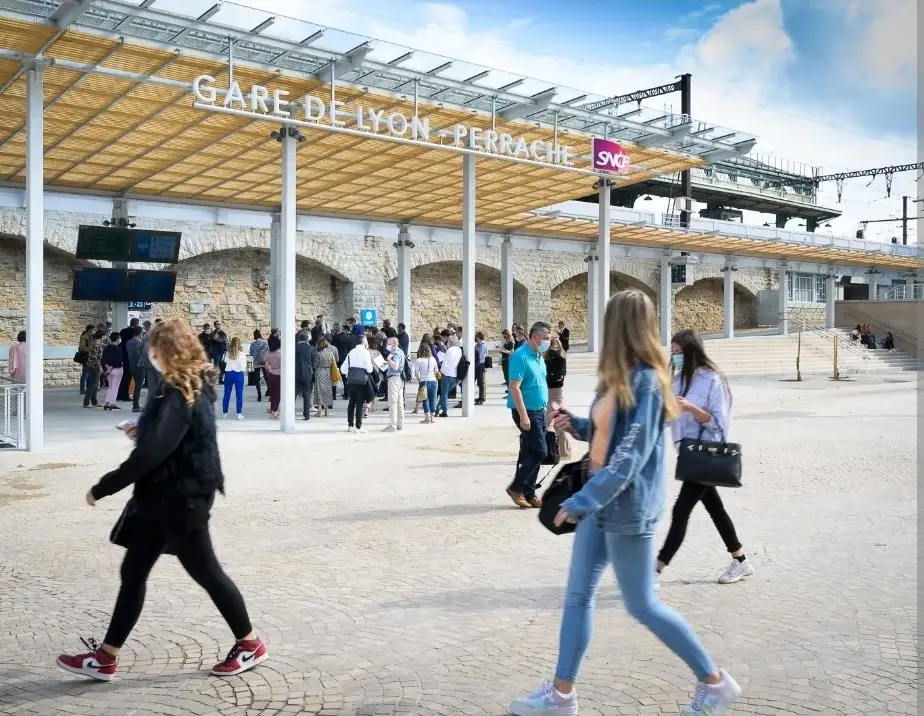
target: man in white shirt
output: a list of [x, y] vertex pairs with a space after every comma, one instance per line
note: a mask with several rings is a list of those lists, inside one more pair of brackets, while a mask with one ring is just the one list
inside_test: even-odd
[[458, 340], [454, 335], [449, 338], [449, 347], [443, 357], [440, 368], [442, 375], [440, 386], [439, 417], [448, 417], [448, 408], [447, 404], [449, 393], [456, 384], [458, 366], [463, 356], [463, 352]]

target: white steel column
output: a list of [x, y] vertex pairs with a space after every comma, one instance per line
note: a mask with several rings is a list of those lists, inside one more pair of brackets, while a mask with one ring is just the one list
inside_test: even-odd
[[598, 190], [599, 209], [598, 228], [597, 265], [598, 275], [598, 304], [595, 319], [597, 325], [598, 349], [602, 348], [605, 309], [611, 294], [611, 287], [610, 283], [611, 269], [610, 232], [611, 221], [610, 198], [610, 180], [600, 179]]
[[915, 300], [914, 291], [916, 276], [917, 275], [913, 273], [904, 274], [905, 283], [904, 296], [904, 300]]
[[835, 303], [837, 290], [835, 268], [829, 265], [826, 277], [825, 293], [826, 299], [826, 327], [829, 329], [835, 329]]
[[501, 245], [501, 329], [510, 329], [514, 321], [514, 300], [512, 240], [510, 236], [506, 234]]
[[[120, 227], [127, 227], [129, 223], [128, 206], [128, 200], [124, 198], [117, 198], [113, 200], [112, 218], [115, 226]], [[128, 302], [115, 302], [113, 306], [113, 331], [119, 331], [129, 326], [128, 307]], [[118, 269], [127, 269], [129, 264], [126, 262], [112, 262], [112, 267]]]
[[779, 335], [788, 335], [789, 331], [789, 324], [788, 277], [788, 264], [785, 262], [780, 262], [778, 269], [778, 282], [779, 286], [778, 295], [779, 331]]
[[399, 323], [404, 323], [409, 336], [413, 335], [412, 328], [411, 303], [411, 279], [410, 250], [413, 246], [407, 226], [402, 224], [399, 229], [398, 239], [395, 245], [397, 252], [397, 318]]
[[465, 154], [462, 159], [463, 165], [462, 253], [462, 314], [464, 353], [470, 365], [469, 373], [460, 390], [462, 401], [462, 417], [470, 417], [474, 415], [475, 383], [474, 376], [475, 370], [474, 334], [480, 328], [475, 325], [475, 288], [476, 172], [475, 155]]
[[594, 248], [590, 252], [585, 261], [587, 265], [587, 330], [588, 352], [595, 353], [599, 351], [601, 343], [599, 330], [600, 324], [598, 317], [600, 304], [598, 286], [598, 274], [597, 267], [598, 257]]
[[281, 267], [281, 283], [279, 319], [280, 334], [282, 341], [282, 370], [280, 392], [281, 430], [287, 433], [295, 433], [295, 350], [296, 318], [295, 309], [296, 275], [296, 150], [298, 133], [293, 127], [284, 127], [281, 134], [282, 180], [280, 221], [281, 229], [280, 236], [281, 250], [277, 265]]
[[43, 195], [43, 126], [43, 65], [36, 63], [26, 69], [26, 203], [27, 215], [26, 238], [26, 322], [27, 344], [26, 389], [26, 446], [29, 451], [40, 451], [43, 447], [43, 364], [44, 344], [43, 331], [44, 315], [43, 296], [44, 292], [43, 277], [44, 218]]
[[670, 252], [666, 250], [662, 255], [661, 259], [660, 274], [660, 293], [659, 308], [661, 341], [663, 346], [669, 346], [672, 336], [672, 302], [673, 290], [672, 292]]
[[273, 212], [270, 233], [270, 328], [279, 327], [280, 298], [282, 281], [281, 268], [281, 248], [280, 239], [282, 231], [281, 226], [281, 215], [277, 212]]
[[732, 258], [728, 257], [723, 269], [724, 275], [724, 293], [723, 297], [724, 317], [724, 338], [730, 339], [734, 337], [734, 273], [737, 269]]

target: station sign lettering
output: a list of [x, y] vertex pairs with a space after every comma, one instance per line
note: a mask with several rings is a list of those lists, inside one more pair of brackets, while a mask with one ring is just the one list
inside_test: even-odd
[[597, 171], [602, 171], [612, 173], [627, 173], [630, 163], [630, 156], [622, 146], [615, 141], [594, 137], [592, 141], [592, 168]]
[[308, 93], [298, 102], [291, 100], [287, 91], [253, 84], [246, 99], [240, 84], [233, 81], [227, 90], [216, 87], [216, 79], [209, 75], [201, 75], [193, 81], [193, 92], [199, 105], [229, 109], [262, 117], [291, 118], [299, 121], [346, 128], [375, 135], [385, 135], [424, 144], [442, 145], [448, 143], [454, 146], [503, 157], [528, 160], [558, 166], [569, 167], [576, 154], [570, 147], [539, 139], [529, 140], [524, 137], [460, 123], [444, 129], [432, 129], [428, 117], [408, 116], [399, 111], [389, 112], [357, 103], [348, 110], [344, 101], [337, 100], [329, 101]]

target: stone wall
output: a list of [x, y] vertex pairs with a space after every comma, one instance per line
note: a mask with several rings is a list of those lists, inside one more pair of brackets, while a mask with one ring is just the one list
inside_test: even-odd
[[[46, 387], [69, 387], [78, 385], [82, 367], [71, 359], [46, 359], [43, 364], [44, 372], [43, 382]], [[8, 376], [8, 364], [6, 360], [0, 360], [0, 375]]]
[[[107, 319], [107, 305], [101, 303], [71, 301], [71, 295], [74, 266], [79, 265], [76, 260], [47, 245], [44, 252], [44, 310], [43, 337], [46, 344], [54, 346], [76, 346], [79, 336], [85, 325]], [[18, 332], [26, 329], [26, 287], [25, 244], [21, 238], [0, 237], [0, 344], [7, 346], [14, 340]]]
[[[586, 272], [567, 279], [552, 289], [550, 311], [553, 324], [563, 320], [570, 329], [573, 340], [586, 340], [588, 303], [587, 298], [587, 276]], [[610, 276], [610, 294], [629, 288], [637, 288], [645, 291], [657, 304], [657, 297], [652, 287], [633, 277], [613, 270]]]
[[[441, 262], [417, 267], [411, 270], [411, 311], [414, 321], [412, 329], [416, 338], [436, 326], [444, 327], [450, 320], [455, 324], [462, 323], [461, 306], [462, 278], [460, 262]], [[482, 331], [491, 339], [498, 337], [501, 330], [501, 276], [498, 270], [478, 264], [476, 270], [475, 312], [476, 322], [472, 334], [476, 331]], [[514, 322], [525, 323], [527, 319], [528, 291], [520, 284], [514, 281]], [[395, 316], [397, 296], [396, 279], [390, 279], [387, 284], [388, 296], [384, 311], [384, 316]]]
[[[707, 278], [696, 281], [693, 285], [681, 289], [674, 297], [673, 322], [673, 330], [693, 329], [699, 332], [713, 332], [722, 331], [724, 327], [724, 284], [722, 279], [714, 278]], [[752, 328], [757, 326], [757, 297], [746, 289], [736, 283], [734, 294], [734, 325], [735, 329]]]

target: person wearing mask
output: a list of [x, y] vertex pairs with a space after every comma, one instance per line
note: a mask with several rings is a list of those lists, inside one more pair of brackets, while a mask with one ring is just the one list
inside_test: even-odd
[[[140, 325], [139, 318], [131, 318], [128, 326], [119, 331], [119, 339], [118, 343], [121, 355], [123, 369], [120, 375], [120, 382], [117, 388], [117, 400], [120, 402], [128, 402], [132, 401], [132, 397], [130, 389], [132, 377], [128, 353], [128, 344], [134, 335], [134, 328]], [[107, 375], [107, 379], [112, 376]]]
[[97, 400], [97, 392], [99, 388], [102, 371], [102, 355], [104, 348], [104, 339], [105, 333], [102, 328], [97, 328], [90, 343], [88, 357], [86, 366], [88, 371], [87, 386], [84, 396], [83, 405], [84, 408], [99, 407]]
[[510, 359], [515, 349], [515, 344], [510, 330], [504, 328], [501, 335], [502, 343], [500, 351], [501, 353], [501, 364], [505, 387], [505, 398], [509, 393], [509, 365]]
[[[411, 414], [419, 414], [421, 405], [427, 400], [426, 384], [418, 379], [418, 388], [415, 401], [415, 406]], [[418, 347], [417, 353], [418, 357], [425, 346], [428, 354], [432, 358], [432, 351], [431, 346], [432, 340], [430, 334], [424, 334]], [[414, 375], [418, 375], [415, 371]]]
[[211, 369], [190, 326], [179, 318], [169, 319], [152, 329], [149, 343], [152, 361], [163, 377], [163, 390], [160, 399], [149, 401], [139, 422], [124, 432], [136, 442], [128, 458], [117, 468], [103, 476], [86, 494], [86, 503], [93, 508], [97, 502], [134, 484], [133, 498], [137, 508], [121, 569], [121, 585], [103, 644], [88, 640], [89, 653], [59, 656], [55, 663], [66, 671], [102, 681], [111, 681], [117, 672], [120, 650], [128, 639], [143, 609], [148, 575], [168, 545], [188, 575], [205, 590], [229, 626], [235, 642], [225, 658], [210, 669], [213, 676], [230, 676], [249, 670], [267, 659], [267, 648], [255, 634], [241, 593], [222, 568], [215, 554], [209, 531], [209, 520], [216, 493], [225, 493], [216, 432], [214, 409], [215, 394], [211, 384]]
[[309, 341], [309, 336], [305, 331], [301, 331], [296, 335], [295, 356], [295, 372], [296, 394], [301, 396], [303, 407], [303, 420], [310, 420], [310, 416], [315, 379], [315, 366], [317, 350]]
[[366, 336], [361, 336], [358, 344], [349, 352], [344, 361], [341, 369], [344, 377], [345, 387], [348, 397], [348, 432], [353, 433], [363, 432], [362, 424], [364, 415], [364, 407], [371, 378], [374, 368]]
[[404, 423], [405, 401], [404, 370], [407, 359], [405, 354], [400, 347], [399, 341], [392, 328], [392, 335], [387, 340], [388, 355], [385, 359], [386, 363], [385, 374], [388, 385], [389, 424], [382, 432], [393, 432], [403, 430]]
[[250, 345], [249, 353], [252, 358], [252, 369], [254, 373], [254, 381], [256, 388], [258, 402], [262, 402], [263, 393], [262, 395], [261, 381], [265, 381], [267, 386], [267, 393], [269, 384], [268, 373], [265, 366], [265, 360], [269, 350], [268, 344], [259, 330], [254, 330], [253, 335], [253, 340]]
[[350, 327], [351, 333], [359, 339], [364, 333], [364, 328], [354, 317], [350, 317], [347, 322]]
[[[550, 343], [550, 347], [544, 356], [546, 365], [549, 400], [546, 414], [547, 424], [551, 424], [552, 415], [555, 409], [564, 404], [563, 388], [567, 369], [567, 362], [563, 347], [559, 338], [553, 338]], [[571, 455], [570, 438], [566, 431], [558, 429], [556, 433], [558, 438], [560, 458], [569, 459]]]
[[316, 417], [328, 417], [333, 404], [333, 393], [332, 366], [336, 365], [337, 358], [326, 337], [322, 335], [317, 344], [317, 354], [313, 357], [314, 373], [314, 401], [317, 407]]
[[455, 336], [449, 336], [448, 341], [448, 348], [443, 356], [440, 368], [441, 374], [439, 404], [439, 417], [443, 418], [448, 417], [448, 402], [450, 394], [457, 384], [457, 370], [463, 355], [463, 350]]
[[218, 384], [224, 384], [225, 362], [229, 339], [227, 334], [221, 327], [219, 322], [215, 320], [213, 329], [209, 339], [210, 355], [213, 364], [218, 371]]
[[422, 423], [429, 424], [434, 422], [436, 406], [437, 380], [438, 369], [437, 362], [432, 356], [429, 346], [422, 341], [417, 353], [417, 357], [414, 363], [414, 374], [425, 393], [423, 401], [424, 417]]
[[228, 419], [232, 389], [235, 393], [237, 421], [243, 420], [243, 397], [246, 369], [246, 355], [243, 350], [242, 343], [236, 335], [230, 340], [225, 360], [225, 376], [222, 406], [223, 419]]
[[270, 403], [269, 412], [271, 419], [279, 419], [279, 409], [281, 397], [281, 380], [282, 360], [281, 341], [278, 335], [272, 333], [268, 341], [268, 352], [264, 363], [267, 373], [268, 391]]
[[140, 401], [141, 394], [144, 383], [144, 370], [141, 366], [141, 358], [143, 347], [143, 342], [142, 338], [143, 330], [140, 325], [136, 325], [133, 329], [132, 337], [129, 340], [126, 349], [127, 363], [124, 370], [130, 372], [133, 383], [132, 399], [133, 403], [133, 413], [141, 413]]
[[[693, 330], [685, 330], [675, 334], [671, 341], [671, 358], [673, 377], [673, 392], [680, 409], [680, 415], [671, 425], [675, 448], [684, 437], [725, 443], [729, 438], [731, 417], [732, 397], [726, 378], [706, 353], [702, 341]], [[731, 561], [718, 580], [720, 584], [734, 583], [754, 574], [754, 569], [738, 537], [733, 523], [726, 511], [717, 488], [690, 482], [683, 482], [673, 508], [670, 528], [658, 557], [657, 572], [661, 573], [671, 561], [683, 542], [690, 516], [697, 503], [702, 502], [731, 556]]]
[[486, 399], [486, 364], [488, 348], [483, 332], [476, 332], [475, 337], [475, 377], [478, 395], [475, 401], [475, 405], [483, 405]]
[[560, 320], [558, 323], [557, 332], [557, 336], [561, 345], [561, 350], [566, 354], [570, 348], [570, 337], [571, 333], [569, 328], [567, 328], [565, 322]]
[[25, 383], [27, 374], [27, 356], [26, 335], [26, 331], [20, 331], [17, 335], [16, 342], [10, 346], [8, 357], [8, 369], [11, 380], [21, 383]]
[[742, 691], [730, 675], [717, 667], [688, 623], [675, 611], [659, 601], [654, 583], [654, 538], [664, 503], [665, 422], [674, 420], [679, 413], [660, 344], [657, 314], [653, 302], [640, 290], [626, 290], [613, 295], [605, 308], [603, 344], [600, 353], [597, 393], [590, 410], [590, 418], [579, 418], [562, 408], [556, 413], [554, 425], [589, 443], [589, 479], [579, 491], [563, 502], [554, 520], [556, 524], [577, 523], [560, 630], [558, 659], [553, 681], [526, 697], [514, 700], [509, 709], [514, 716], [572, 716], [579, 712], [575, 683], [592, 635], [595, 593], [606, 568], [612, 564], [627, 612], [687, 665], [696, 678], [695, 696], [680, 712], [684, 716], [722, 716], [735, 702]]
[[446, 340], [440, 333], [435, 333], [432, 340], [431, 351], [434, 357], [437, 361], [438, 365], [442, 365], [443, 358], [447, 349]]
[[144, 383], [146, 383], [149, 397], [156, 395], [159, 387], [160, 378], [150, 359], [149, 350], [149, 336], [152, 329], [152, 325], [150, 321], [145, 321], [143, 325], [145, 330], [142, 339], [142, 345], [138, 364], [143, 372], [144, 378]]
[[399, 346], [406, 357], [409, 356], [409, 352], [410, 338], [404, 323], [399, 323], [397, 327], [397, 335]]
[[514, 477], [506, 492], [519, 508], [541, 508], [541, 499], [535, 494], [540, 467], [548, 452], [545, 433], [547, 428], [545, 417], [549, 399], [546, 366], [543, 355], [550, 347], [550, 326], [543, 322], [537, 322], [531, 327], [528, 341], [514, 352], [509, 366], [510, 386], [507, 404], [519, 433], [519, 451]]
[[523, 328], [517, 325], [514, 329], [514, 350], [516, 350], [523, 346], [527, 341], [527, 339]]
[[90, 347], [95, 329], [94, 325], [90, 324], [85, 327], [84, 331], [79, 338], [77, 355], [82, 367], [79, 385], [79, 394], [85, 394], [88, 377], [88, 370], [86, 365], [89, 354]]
[[121, 335], [113, 331], [110, 335], [110, 343], [103, 349], [101, 361], [102, 369], [108, 380], [109, 385], [103, 410], [120, 410], [121, 408], [117, 403], [119, 387], [121, 383], [124, 370], [123, 355], [121, 348]]

